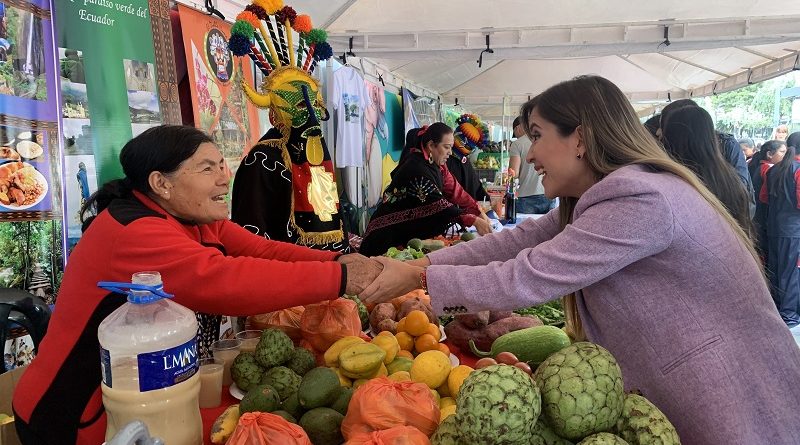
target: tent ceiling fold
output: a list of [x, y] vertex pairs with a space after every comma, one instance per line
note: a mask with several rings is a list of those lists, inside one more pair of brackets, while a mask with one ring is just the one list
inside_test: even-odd
[[[325, 26], [336, 55], [347, 50], [352, 36], [355, 55], [372, 60], [393, 74], [440, 95], [444, 104], [453, 104], [456, 96], [464, 107], [492, 121], [503, 116], [503, 97], [509, 97], [512, 111], [524, 101], [557, 82], [583, 74], [600, 74], [618, 84], [639, 111], [676, 98], [695, 97], [723, 92], [780, 75], [800, 67], [800, 0], [671, 0], [667, 2], [640, 2], [632, 0], [606, 0], [597, 3], [586, 0], [483, 0], [403, 0], [295, 0], [288, 3], [300, 12], [310, 14], [316, 26]], [[231, 20], [245, 7], [247, 0], [219, 0], [218, 8]], [[486, 46], [485, 36], [490, 35], [493, 54], [485, 53], [481, 69], [475, 61]], [[664, 45], [664, 28], [668, 26], [670, 45]]]

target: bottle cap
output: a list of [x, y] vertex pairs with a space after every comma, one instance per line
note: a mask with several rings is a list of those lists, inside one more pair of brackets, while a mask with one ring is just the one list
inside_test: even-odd
[[132, 279], [133, 283], [111, 282], [102, 281], [97, 283], [97, 286], [115, 293], [126, 294], [128, 302], [135, 304], [145, 304], [157, 301], [164, 298], [173, 298], [175, 295], [164, 292], [159, 272], [141, 272], [133, 275]]

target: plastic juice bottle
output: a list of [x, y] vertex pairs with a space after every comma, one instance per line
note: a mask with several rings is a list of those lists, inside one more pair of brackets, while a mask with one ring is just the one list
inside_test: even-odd
[[101, 282], [97, 286], [128, 295], [128, 301], [103, 320], [98, 329], [98, 337], [101, 348], [102, 382], [102, 396], [107, 415], [106, 440], [110, 440], [116, 432], [135, 420], [143, 421], [152, 435], [171, 445], [202, 445], [202, 424], [198, 400], [200, 388], [196, 338], [198, 327], [194, 312], [170, 300], [172, 296], [163, 291], [160, 274], [156, 272], [140, 272], [133, 275], [132, 284]]

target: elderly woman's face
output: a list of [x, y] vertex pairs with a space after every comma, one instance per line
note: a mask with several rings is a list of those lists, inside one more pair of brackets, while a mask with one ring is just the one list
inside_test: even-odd
[[198, 148], [194, 155], [182, 163], [178, 170], [167, 177], [171, 186], [165, 196], [159, 197], [164, 199], [164, 209], [174, 216], [200, 224], [204, 224], [228, 218], [229, 211], [227, 201], [227, 197], [229, 190], [230, 172], [221, 153], [213, 143], [203, 143]]

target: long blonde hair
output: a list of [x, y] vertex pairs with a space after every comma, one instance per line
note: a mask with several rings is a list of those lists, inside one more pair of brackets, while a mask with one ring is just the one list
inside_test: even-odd
[[[535, 107], [538, 114], [555, 125], [562, 136], [571, 135], [580, 125], [586, 150], [584, 158], [599, 180], [616, 170], [627, 165], [644, 165], [651, 170], [672, 173], [693, 187], [726, 222], [750, 253], [757, 265], [761, 267], [760, 259], [751, 240], [724, 206], [697, 177], [691, 170], [672, 159], [640, 122], [631, 104], [619, 88], [607, 79], [597, 76], [580, 76], [570, 80], [557, 84], [524, 104], [519, 111], [528, 133], [530, 115]], [[575, 293], [563, 297], [568, 332], [577, 340], [585, 340], [585, 334], [577, 309], [577, 299]], [[560, 197], [559, 210], [561, 231], [571, 222], [578, 197]]]

